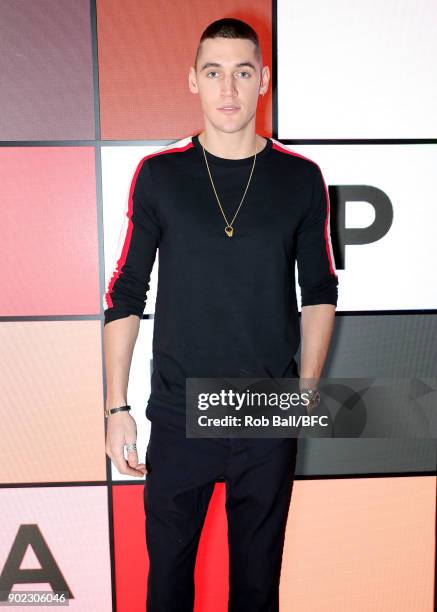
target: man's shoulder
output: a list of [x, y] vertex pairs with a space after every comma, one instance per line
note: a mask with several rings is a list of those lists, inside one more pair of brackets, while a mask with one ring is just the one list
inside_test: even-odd
[[312, 177], [320, 168], [316, 161], [309, 157], [295, 150], [292, 146], [284, 144], [278, 140], [271, 138], [272, 142], [272, 149], [275, 155], [275, 161], [285, 165], [289, 168], [305, 173]]
[[157, 148], [155, 147], [141, 159], [139, 165], [141, 166], [159, 163], [160, 164], [164, 163], [176, 154], [181, 154], [193, 148], [192, 135], [178, 139], [170, 144], [162, 145]]

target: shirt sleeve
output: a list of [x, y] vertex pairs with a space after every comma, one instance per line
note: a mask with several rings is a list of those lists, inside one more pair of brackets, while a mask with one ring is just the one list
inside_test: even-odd
[[114, 320], [134, 314], [142, 318], [145, 306], [147, 293], [150, 287], [150, 277], [159, 243], [161, 232], [159, 221], [153, 201], [149, 161], [146, 157], [138, 165], [131, 182], [129, 193], [127, 210], [124, 217], [117, 249], [115, 268], [107, 284], [103, 300], [104, 320], [104, 325]]
[[330, 304], [337, 305], [338, 293], [338, 278], [336, 271], [330, 233], [330, 208], [329, 193], [319, 166], [314, 164], [315, 174], [311, 201], [309, 209], [297, 229], [296, 257], [298, 269], [298, 280], [301, 291], [301, 306], [321, 304]]

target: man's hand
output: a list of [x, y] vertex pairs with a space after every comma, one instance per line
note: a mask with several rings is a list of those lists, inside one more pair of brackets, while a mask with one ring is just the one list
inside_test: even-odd
[[108, 424], [107, 429], [105, 452], [109, 456], [119, 472], [120, 473], [142, 478], [147, 472], [145, 464], [139, 464], [137, 450], [128, 450], [128, 460], [126, 461], [124, 454], [124, 445], [132, 442], [136, 442], [137, 434], [137, 429], [135, 419], [126, 411], [112, 414], [108, 416], [107, 420]]
[[299, 382], [299, 387], [301, 398], [304, 394], [307, 399], [308, 403], [304, 405], [308, 416], [312, 416], [311, 415], [315, 409], [316, 410], [320, 402], [320, 395], [318, 391], [318, 384], [319, 380], [315, 377], [309, 378], [304, 378], [300, 377]]

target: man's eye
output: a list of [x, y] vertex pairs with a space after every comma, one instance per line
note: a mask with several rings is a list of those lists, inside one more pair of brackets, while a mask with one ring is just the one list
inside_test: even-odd
[[[244, 78], [247, 78], [251, 76], [251, 74], [247, 71], [241, 71], [237, 74], [240, 74], [244, 76]], [[216, 75], [220, 74], [216, 71], [210, 71], [207, 73], [207, 77], [212, 78], [214, 78], [209, 76], [211, 75]]]

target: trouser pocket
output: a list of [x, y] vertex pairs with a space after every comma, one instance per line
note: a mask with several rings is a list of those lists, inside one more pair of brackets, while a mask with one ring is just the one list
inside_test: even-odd
[[151, 473], [151, 468], [150, 449], [150, 440], [149, 442], [146, 451], [145, 462], [147, 473]]

